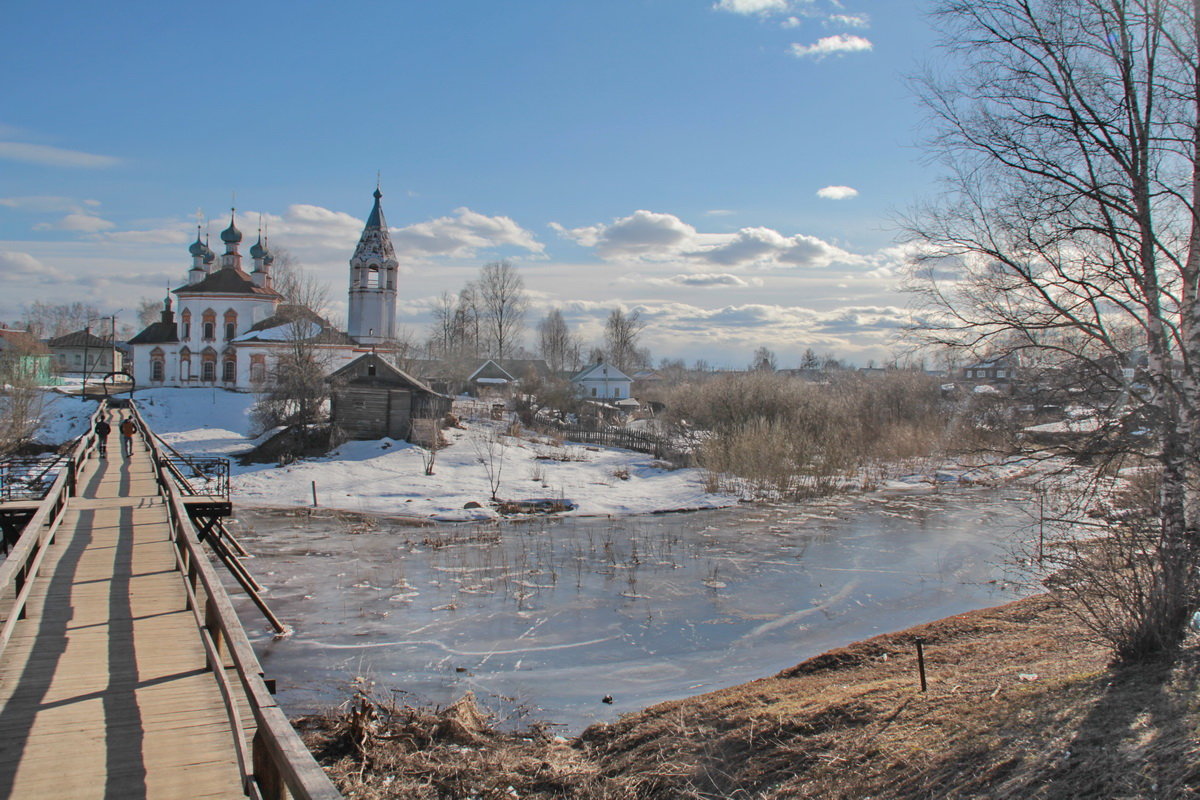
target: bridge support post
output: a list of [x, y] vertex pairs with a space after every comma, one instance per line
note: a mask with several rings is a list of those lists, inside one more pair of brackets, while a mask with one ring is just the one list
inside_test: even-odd
[[219, 611], [212, 599], [208, 598], [205, 603], [205, 625], [212, 639], [217, 663], [210, 665], [214, 671], [223, 669], [224, 665], [222, 661], [224, 646], [224, 638]]
[[271, 757], [266, 743], [260, 730], [256, 730], [252, 743], [252, 759], [253, 775], [263, 800], [286, 800], [288, 796], [287, 789], [278, 770]]

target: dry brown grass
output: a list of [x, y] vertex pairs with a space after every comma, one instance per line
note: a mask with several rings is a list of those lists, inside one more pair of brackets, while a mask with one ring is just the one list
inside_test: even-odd
[[[569, 743], [536, 731], [519, 734], [496, 733], [461, 703], [441, 714], [403, 708], [377, 724], [362, 751], [355, 747], [347, 716], [305, 720], [309, 741], [347, 794], [356, 798], [711, 798], [1095, 798], [1180, 798], [1197, 796], [1200, 783], [1197, 755], [1199, 651], [1189, 646], [1175, 662], [1112, 668], [1105, 649], [1091, 642], [1073, 614], [1046, 596], [966, 614], [830, 652], [769, 678], [690, 699], [660, 705], [589, 730]], [[924, 638], [930, 690], [918, 692], [914, 642]]]

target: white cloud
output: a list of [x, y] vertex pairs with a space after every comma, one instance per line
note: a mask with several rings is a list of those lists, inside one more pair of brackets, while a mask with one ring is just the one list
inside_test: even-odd
[[695, 259], [728, 267], [742, 267], [754, 264], [766, 267], [790, 267], [823, 268], [835, 263], [860, 264], [864, 262], [863, 258], [813, 236], [805, 235], [785, 236], [772, 229], [763, 227], [743, 228], [744, 229], [717, 246], [688, 253]]
[[705, 289], [723, 289], [756, 287], [762, 285], [762, 280], [754, 278], [747, 279], [728, 273], [685, 273], [667, 277], [647, 278], [640, 276], [629, 276], [622, 282], [637, 284], [646, 284], [654, 286], [673, 287], [681, 287]]
[[851, 187], [842, 185], [830, 185], [822, 188], [816, 193], [818, 197], [825, 199], [838, 200], [853, 198], [858, 196], [859, 192], [855, 189]]
[[7, 280], [18, 280], [28, 282], [50, 282], [59, 278], [59, 272], [43, 263], [29, 253], [10, 251], [0, 251], [0, 276]]
[[546, 247], [512, 219], [504, 216], [488, 216], [461, 206], [453, 215], [393, 230], [391, 236], [397, 251], [415, 255], [469, 257], [479, 250], [507, 246], [518, 247], [540, 255]]
[[105, 241], [138, 244], [182, 244], [192, 240], [190, 233], [194, 233], [194, 229], [187, 223], [180, 223], [174, 226], [143, 230], [113, 231], [102, 232], [98, 234], [99, 238]]
[[111, 167], [121, 163], [120, 159], [111, 156], [88, 153], [49, 146], [17, 142], [0, 141], [0, 159], [3, 159], [46, 166], [84, 168], [102, 168]]
[[54, 223], [41, 223], [34, 226], [34, 230], [57, 230], [87, 233], [94, 233], [114, 228], [115, 224], [96, 215], [85, 213], [71, 213]]
[[864, 28], [869, 27], [870, 19], [868, 14], [864, 13], [856, 13], [852, 14], [832, 14], [823, 22], [828, 26], [835, 26], [839, 25], [847, 27]]
[[812, 58], [819, 61], [830, 55], [844, 55], [848, 53], [869, 51], [873, 49], [872, 43], [865, 38], [859, 36], [844, 34], [835, 35], [821, 38], [813, 45], [802, 45], [794, 42], [790, 48], [793, 55], [799, 58]]
[[69, 197], [44, 195], [46, 196], [28, 196], [6, 197], [0, 198], [0, 206], [21, 211], [50, 213], [63, 212], [77, 212], [82, 211], [84, 206], [99, 206], [98, 201], [90, 200], [79, 201]]
[[564, 237], [573, 240], [582, 246], [594, 248], [597, 255], [607, 260], [629, 259], [713, 265], [730, 268], [739, 268], [754, 265], [766, 268], [792, 267], [823, 268], [835, 263], [858, 265], [867, 264], [866, 259], [815, 237], [807, 235], [786, 236], [767, 227], [744, 227], [735, 234], [701, 233], [675, 215], [640, 210], [609, 225], [600, 224], [571, 229], [552, 223], [552, 227]]
[[782, 13], [787, 11], [789, 7], [788, 0], [720, 0], [713, 7], [718, 10], [741, 14], [755, 14]]
[[582, 246], [595, 248], [597, 255], [605, 259], [624, 258], [664, 259], [676, 256], [696, 238], [696, 230], [675, 215], [639, 210], [632, 215], [618, 219], [608, 226], [600, 224], [576, 229], [567, 229], [554, 222], [550, 226], [566, 238], [573, 239]]
[[736, 214], [737, 211], [725, 209], [712, 209], [704, 212], [706, 216], [730, 216]]

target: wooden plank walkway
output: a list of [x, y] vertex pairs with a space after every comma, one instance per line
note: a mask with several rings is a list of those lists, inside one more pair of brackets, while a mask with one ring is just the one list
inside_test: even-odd
[[79, 494], [68, 502], [66, 514], [31, 597], [28, 616], [19, 623], [0, 664], [0, 798], [243, 798], [231, 731], [214, 676], [206, 670], [205, 654], [168, 538], [168, 516], [157, 488], [150, 458], [138, 442], [132, 458], [121, 457], [119, 436], [113, 435], [107, 459], [91, 460], [79, 479]]

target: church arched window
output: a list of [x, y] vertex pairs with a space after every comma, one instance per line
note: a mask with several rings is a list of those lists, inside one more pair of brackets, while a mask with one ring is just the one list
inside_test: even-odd
[[222, 380], [227, 383], [232, 383], [236, 382], [236, 362], [234, 358], [227, 357], [223, 362], [222, 376]]
[[367, 277], [366, 288], [372, 289], [376, 289], [380, 288], [380, 271], [378, 265], [371, 265], [368, 270]]
[[150, 378], [152, 382], [163, 382], [165, 378], [165, 355], [161, 348], [155, 347], [150, 354]]
[[181, 315], [182, 331], [181, 339], [186, 340], [191, 339], [191, 314], [189, 310], [184, 310]]
[[225, 311], [224, 318], [225, 340], [230, 341], [236, 337], [237, 323], [237, 313], [232, 309]]
[[253, 354], [250, 358], [250, 379], [253, 384], [263, 384], [266, 380], [266, 370], [265, 355], [261, 354]]
[[209, 309], [203, 312], [202, 317], [202, 339], [205, 341], [211, 341], [215, 340], [215, 331], [216, 315], [213, 310]]

